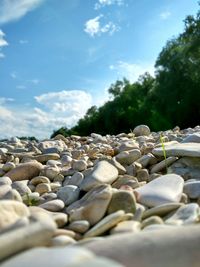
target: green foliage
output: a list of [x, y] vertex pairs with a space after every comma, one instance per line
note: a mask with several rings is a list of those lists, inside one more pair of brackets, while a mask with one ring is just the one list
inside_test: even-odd
[[24, 203], [28, 206], [37, 206], [39, 204], [39, 200], [35, 199], [30, 197], [28, 193], [26, 193], [25, 197], [26, 195], [26, 200], [25, 198]]
[[116, 81], [108, 90], [112, 99], [99, 108], [95, 106], [91, 107], [83, 118], [79, 120], [76, 126], [70, 129], [63, 127], [53, 133], [52, 137], [61, 132], [65, 137], [71, 134], [88, 135], [92, 132], [103, 134], [115, 134], [123, 132], [129, 132], [129, 130], [140, 124], [146, 124], [154, 131], [165, 130], [179, 125], [180, 128], [193, 127], [199, 123], [200, 113], [200, 21], [200, 11], [198, 11], [196, 16], [189, 16], [184, 20], [185, 25], [184, 32], [175, 38], [169, 40], [157, 58], [155, 66], [156, 70], [154, 77], [147, 73], [139, 77], [138, 81], [132, 84], [125, 78], [121, 81]]

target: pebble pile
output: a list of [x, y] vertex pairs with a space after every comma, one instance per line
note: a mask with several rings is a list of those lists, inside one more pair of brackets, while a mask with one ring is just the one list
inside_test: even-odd
[[0, 143], [0, 262], [2, 267], [50, 266], [69, 267], [81, 266], [138, 267], [200, 267], [200, 261], [200, 126], [181, 130], [177, 127], [172, 130], [160, 132], [151, 132], [147, 125], [139, 125], [129, 134], [123, 133], [113, 136], [109, 135], [103, 136], [93, 133], [89, 137], [71, 136], [66, 138], [60, 134], [52, 139], [40, 141], [24, 141], [14, 137], [7, 141]]

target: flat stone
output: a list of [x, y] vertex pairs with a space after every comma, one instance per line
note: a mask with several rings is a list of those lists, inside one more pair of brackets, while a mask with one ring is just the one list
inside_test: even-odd
[[68, 185], [72, 185], [79, 186], [83, 180], [84, 179], [84, 175], [80, 172], [75, 172], [72, 176], [68, 183], [66, 184]]
[[68, 236], [64, 235], [60, 235], [58, 236], [57, 236], [53, 238], [52, 238], [51, 242], [51, 246], [65, 246], [73, 244], [77, 243], [76, 242], [74, 239]]
[[[41, 218], [32, 218], [32, 221], [27, 226], [21, 227], [12, 231], [7, 232], [1, 235], [0, 236], [0, 261], [7, 258], [11, 258], [10, 256], [30, 248], [37, 246], [45, 246], [49, 244], [54, 232], [56, 228], [56, 226], [54, 222], [51, 218], [51, 217], [46, 214], [42, 214], [44, 215], [39, 217]], [[22, 265], [18, 265], [15, 261], [15, 266], [20, 266]]]
[[191, 204], [187, 204], [179, 208], [174, 214], [170, 216], [169, 214], [168, 218], [165, 221], [166, 224], [182, 225], [193, 224], [199, 222], [200, 216], [200, 208], [198, 204], [194, 203], [189, 203]]
[[56, 160], [60, 159], [60, 155], [56, 153], [49, 153], [45, 154], [34, 156], [34, 159], [41, 163], [44, 163], [48, 161], [49, 160]]
[[150, 225], [158, 224], [162, 224], [165, 222], [158, 216], [151, 216], [142, 221], [142, 223], [141, 227], [144, 228]]
[[63, 201], [67, 206], [78, 200], [80, 192], [80, 190], [77, 186], [73, 185], [67, 185], [65, 186], [60, 188], [57, 193], [57, 197]]
[[88, 221], [84, 220], [79, 220], [81, 221], [75, 221], [70, 223], [68, 227], [68, 229], [69, 229], [82, 234], [86, 232], [89, 229], [90, 225]]
[[40, 172], [43, 167], [42, 164], [36, 161], [31, 161], [29, 162], [20, 164], [10, 171], [6, 173], [6, 176], [10, 178], [13, 181], [29, 180], [36, 176], [38, 176]]
[[120, 152], [120, 153], [116, 155], [116, 159], [120, 164], [125, 165], [129, 165], [133, 163], [133, 162], [137, 160], [141, 157], [141, 153], [139, 149], [134, 149], [132, 150], [126, 151]]
[[70, 220], [71, 221], [81, 220], [85, 220], [89, 221], [90, 225], [94, 225], [95, 224], [102, 219], [105, 214], [111, 199], [112, 195], [112, 189], [110, 185], [99, 185], [92, 189], [88, 192], [79, 200], [70, 205], [67, 209], [67, 213], [69, 214]]
[[192, 143], [190, 142], [195, 143], [200, 143], [200, 133], [192, 133], [194, 134], [189, 134], [188, 136], [183, 139], [181, 143]]
[[167, 158], [165, 159], [167, 160], [164, 160], [158, 163], [152, 167], [150, 172], [151, 174], [154, 173], [158, 172], [164, 169], [165, 169], [173, 163], [178, 160], [178, 157], [169, 157]]
[[152, 209], [145, 210], [142, 216], [143, 220], [144, 219], [148, 217], [156, 215], [161, 217], [166, 215], [171, 212], [177, 209], [183, 205], [182, 203], [165, 203], [167, 204], [162, 204], [162, 205], [151, 208]]
[[136, 202], [135, 197], [133, 193], [134, 192], [131, 192], [123, 190], [119, 190], [115, 192], [114, 192], [111, 199], [110, 203], [107, 210], [107, 213], [110, 214], [119, 210], [123, 210], [126, 213], [135, 213], [136, 207]]
[[184, 181], [181, 176], [179, 176], [175, 174], [168, 174], [157, 178], [156, 179], [141, 187], [135, 189], [135, 190], [138, 195], [137, 201], [140, 203], [145, 205], [149, 207], [153, 207], [168, 203], [176, 203], [180, 201], [183, 190]]
[[102, 160], [97, 163], [90, 174], [84, 178], [83, 182], [81, 183], [80, 188], [85, 191], [88, 191], [98, 185], [105, 184], [111, 184], [117, 179], [118, 175], [118, 170], [113, 165], [108, 162], [104, 160]]
[[55, 200], [48, 201], [44, 203], [39, 206], [40, 207], [49, 211], [58, 212], [56, 211], [61, 211], [64, 207], [65, 205], [63, 201], [59, 199], [55, 199]]
[[[180, 157], [181, 156], [196, 157], [200, 157], [200, 143], [194, 143], [190, 142], [192, 143], [179, 143], [171, 145], [166, 145], [168, 144], [164, 143], [165, 145], [165, 149], [166, 155], [167, 157], [172, 156], [176, 156]], [[157, 156], [163, 156], [163, 151], [162, 147], [158, 147], [158, 148], [153, 149], [152, 153]]]
[[29, 266], [30, 267], [40, 266], [45, 267], [55, 267], [55, 262], [58, 267], [100, 267], [104, 266], [105, 267], [122, 267], [124, 266], [111, 260], [100, 257], [95, 257], [93, 253], [83, 248], [61, 247], [52, 247], [50, 248], [34, 248], [19, 254], [6, 261], [2, 265], [2, 267], [17, 267], [15, 266], [25, 267]]
[[92, 237], [101, 235], [107, 231], [108, 230], [115, 226], [121, 221], [122, 221], [125, 213], [124, 211], [120, 210], [121, 211], [117, 211], [109, 215], [104, 218], [94, 226], [87, 232], [85, 233], [84, 238]]
[[189, 198], [194, 199], [196, 199], [200, 197], [200, 181], [193, 181], [189, 182], [188, 180], [188, 182], [184, 184], [183, 192], [187, 194]]
[[114, 234], [131, 233], [136, 233], [140, 231], [141, 231], [141, 226], [140, 222], [131, 220], [127, 221], [123, 221], [118, 223], [115, 227], [111, 229], [110, 234]]
[[199, 267], [200, 257], [199, 251], [200, 243], [200, 236], [199, 225], [194, 226], [180, 227], [171, 227], [170, 229], [162, 230], [148, 231], [142, 231], [138, 233], [131, 234], [131, 233], [115, 235], [111, 236], [99, 241], [86, 244], [83, 246], [89, 249], [97, 255], [110, 258], [128, 267], [138, 266], [139, 267], [189, 267], [187, 266], [195, 267]]
[[13, 224], [19, 219], [23, 217], [27, 217], [30, 216], [30, 213], [27, 207], [22, 203], [17, 201], [9, 200], [0, 200], [0, 230], [2, 230], [4, 228], [8, 227]]

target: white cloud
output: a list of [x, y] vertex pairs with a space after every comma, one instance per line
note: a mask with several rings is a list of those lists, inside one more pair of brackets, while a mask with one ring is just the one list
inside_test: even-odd
[[0, 22], [1, 24], [16, 20], [20, 19], [22, 17], [32, 10], [39, 6], [41, 3], [45, 1], [46, 0], [1, 0], [0, 5]]
[[2, 138], [12, 136], [34, 136], [38, 138], [42, 138], [49, 137], [53, 132], [53, 130], [57, 129], [63, 126], [70, 127], [76, 124], [79, 119], [84, 116], [89, 107], [91, 107], [92, 103], [92, 96], [88, 93], [81, 90], [65, 91], [66, 90], [58, 92], [52, 92], [40, 95], [35, 97], [36, 103], [41, 105], [38, 107], [32, 107], [24, 105], [20, 107], [7, 105], [8, 99], [0, 98], [0, 102], [2, 102], [0, 109], [0, 137]]
[[117, 77], [117, 79], [122, 79], [123, 77], [127, 78], [130, 82], [134, 82], [138, 80], [139, 76], [145, 73], [145, 72], [149, 72], [150, 74], [154, 76], [154, 64], [140, 63], [138, 63], [136, 64], [123, 61], [118, 61], [117, 64], [109, 66], [110, 70], [115, 71], [116, 71]]
[[111, 35], [115, 32], [119, 30], [119, 27], [112, 22], [111, 21], [103, 25], [101, 24], [100, 19], [104, 17], [103, 16], [102, 14], [92, 19], [88, 20], [85, 24], [85, 26], [84, 31], [92, 37], [97, 36], [95, 35], [99, 36], [103, 33], [109, 33]]
[[96, 10], [106, 6], [114, 5], [115, 4], [119, 6], [124, 4], [124, 0], [97, 0], [99, 1], [95, 4], [95, 8]]
[[8, 44], [9, 43], [5, 40], [4, 36], [5, 38], [5, 34], [0, 28], [0, 47], [7, 46]]
[[171, 12], [167, 11], [166, 11], [164, 12], [163, 12], [159, 15], [162, 20], [166, 20], [167, 19], [171, 16]]
[[8, 102], [13, 102], [14, 100], [15, 99], [11, 98], [0, 97], [0, 105], [2, 105]]

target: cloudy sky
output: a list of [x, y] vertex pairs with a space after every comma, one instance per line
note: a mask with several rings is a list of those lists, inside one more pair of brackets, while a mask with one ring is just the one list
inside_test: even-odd
[[181, 32], [184, 26], [183, 20], [187, 14], [196, 14], [198, 7], [197, 0], [0, 0], [0, 138], [11, 136], [35, 136], [39, 138], [49, 137], [54, 130], [62, 126], [72, 127], [84, 114], [91, 105], [100, 105], [108, 99], [107, 90], [110, 84], [123, 77], [127, 77], [132, 82], [137, 80], [138, 76], [148, 70], [153, 75], [155, 60], [167, 40]]

